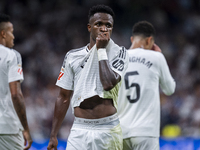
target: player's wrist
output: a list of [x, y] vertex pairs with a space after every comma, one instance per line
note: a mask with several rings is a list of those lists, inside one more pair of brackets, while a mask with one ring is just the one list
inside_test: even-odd
[[98, 59], [99, 61], [104, 60], [108, 60], [108, 55], [107, 57], [106, 49], [105, 48], [101, 48], [97, 50], [98, 55]]

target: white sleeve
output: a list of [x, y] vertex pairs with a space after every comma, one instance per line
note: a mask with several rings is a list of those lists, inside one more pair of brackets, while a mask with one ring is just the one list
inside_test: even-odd
[[74, 78], [74, 74], [71, 68], [69, 61], [69, 57], [68, 53], [67, 53], [64, 59], [63, 66], [62, 64], [61, 70], [58, 77], [56, 84], [58, 86], [64, 89], [69, 90], [73, 90], [74, 86], [73, 82]]
[[128, 66], [128, 61], [129, 63], [128, 59], [128, 55], [127, 51], [124, 47], [120, 47], [120, 53], [116, 56], [118, 57], [116, 57], [112, 60], [110, 62], [111, 69], [117, 73], [122, 77], [123, 73], [124, 73]]
[[11, 82], [17, 81], [19, 80], [21, 82], [24, 80], [22, 66], [22, 61], [20, 53], [14, 50], [10, 50], [9, 54], [8, 69], [9, 69], [8, 76], [8, 80], [9, 84]]
[[171, 75], [170, 71], [165, 58], [163, 54], [161, 52], [160, 55], [159, 59], [160, 69], [160, 86], [162, 90], [166, 95], [170, 95], [174, 93], [176, 84], [175, 83], [175, 82], [172, 76]]

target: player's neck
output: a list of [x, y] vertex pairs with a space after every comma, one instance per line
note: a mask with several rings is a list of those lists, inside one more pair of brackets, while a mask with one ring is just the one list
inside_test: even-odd
[[89, 51], [94, 45], [94, 44], [89, 43], [88, 46]]
[[133, 43], [129, 49], [130, 49], [143, 48], [144, 50], [144, 46], [142, 45], [134, 45]]
[[96, 40], [95, 40], [91, 38], [90, 39], [90, 44], [89, 42], [88, 47], [89, 51], [96, 43]]
[[0, 40], [0, 44], [4, 46], [5, 46], [5, 42], [2, 40]]

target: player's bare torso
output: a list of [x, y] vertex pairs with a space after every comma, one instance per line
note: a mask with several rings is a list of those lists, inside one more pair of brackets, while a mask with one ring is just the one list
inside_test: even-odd
[[74, 115], [77, 117], [89, 119], [96, 119], [106, 117], [112, 115], [116, 113], [116, 108], [114, 107], [113, 100], [111, 99], [103, 99], [98, 96], [94, 96], [90, 98], [84, 100], [79, 107], [75, 107], [74, 110]]

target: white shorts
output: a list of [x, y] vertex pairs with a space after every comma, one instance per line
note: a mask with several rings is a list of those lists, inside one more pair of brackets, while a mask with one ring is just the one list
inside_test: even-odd
[[122, 132], [117, 114], [114, 114], [114, 115], [107, 117], [99, 119], [87, 119], [79, 118], [75, 117], [74, 123], [71, 130], [67, 143], [67, 147], [66, 150], [122, 150], [123, 143]]
[[0, 134], [0, 150], [23, 150], [24, 146], [24, 140], [23, 135], [21, 129], [18, 134]]
[[123, 150], [157, 150], [161, 149], [159, 147], [159, 138], [153, 137], [131, 137], [133, 138], [128, 138], [123, 140]]

